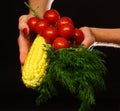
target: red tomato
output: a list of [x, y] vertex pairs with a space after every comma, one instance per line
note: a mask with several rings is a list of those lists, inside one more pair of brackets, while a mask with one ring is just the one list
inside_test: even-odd
[[75, 44], [77, 45], [81, 44], [84, 39], [84, 35], [82, 31], [80, 29], [76, 28], [75, 27], [75, 32], [74, 36], [75, 40]]
[[44, 19], [48, 20], [50, 24], [55, 24], [58, 20], [59, 18], [60, 20], [60, 15], [58, 11], [54, 9], [51, 9], [47, 10], [44, 14]]
[[44, 19], [42, 19], [38, 21], [35, 26], [35, 30], [38, 34], [43, 35], [43, 31], [44, 31], [46, 27], [50, 26], [49, 25], [48, 21]]
[[58, 30], [58, 31], [60, 35], [61, 36], [67, 39], [71, 39], [73, 37], [75, 30], [73, 29], [75, 29], [73, 25], [71, 24], [64, 24], [60, 26]]
[[36, 24], [40, 19], [34, 16], [35, 17], [31, 17], [28, 21], [27, 23], [28, 23], [29, 28], [33, 31], [35, 31], [35, 26]]
[[73, 25], [74, 24], [71, 18], [69, 17], [64, 16], [60, 18], [57, 22], [57, 24], [56, 22], [58, 29], [61, 25], [66, 24], [72, 24]]
[[68, 48], [69, 47], [69, 43], [65, 38], [61, 37], [57, 37], [53, 42], [53, 45], [52, 45], [55, 50], [57, 50], [63, 48]]
[[43, 32], [43, 36], [48, 44], [52, 44], [54, 40], [58, 35], [58, 32], [56, 28], [52, 26], [48, 26]]

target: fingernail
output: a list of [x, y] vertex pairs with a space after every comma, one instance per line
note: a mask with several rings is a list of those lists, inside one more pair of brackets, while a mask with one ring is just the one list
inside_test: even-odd
[[23, 31], [24, 35], [27, 35], [27, 28], [24, 28]]

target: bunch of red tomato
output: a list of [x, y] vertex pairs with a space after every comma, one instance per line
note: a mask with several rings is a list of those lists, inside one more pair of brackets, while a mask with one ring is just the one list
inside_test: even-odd
[[31, 30], [44, 37], [47, 43], [52, 45], [54, 49], [59, 50], [57, 49], [63, 48], [67, 48], [79, 45], [84, 40], [84, 36], [81, 30], [75, 27], [73, 22], [71, 18], [66, 16], [61, 17], [58, 11], [54, 9], [51, 9], [47, 10], [44, 14], [43, 19], [41, 19], [35, 16], [36, 17], [32, 17], [28, 20], [28, 24]]

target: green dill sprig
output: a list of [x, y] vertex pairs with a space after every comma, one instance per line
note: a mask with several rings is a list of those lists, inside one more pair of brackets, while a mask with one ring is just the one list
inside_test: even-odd
[[24, 3], [33, 13], [35, 17], [36, 15], [36, 17], [40, 18], [36, 11], [38, 7], [35, 9], [33, 9], [25, 0]]
[[103, 77], [106, 71], [105, 62], [103, 58], [105, 56], [104, 53], [98, 50], [94, 49], [92, 51], [81, 46], [82, 47], [76, 48], [69, 48], [57, 50], [55, 50], [51, 47], [46, 50], [48, 55], [49, 63], [46, 69], [47, 72], [45, 77], [43, 80], [41, 85], [37, 88], [36, 89], [40, 94], [36, 100], [37, 104], [40, 104], [44, 102], [48, 102], [46, 101], [54, 96], [58, 95], [59, 91], [56, 85], [57, 84], [61, 85], [62, 87], [81, 101], [82, 101], [82, 104], [80, 106], [79, 111], [87, 111], [89, 110], [91, 105], [95, 104], [95, 100], [94, 93], [97, 91], [104, 90], [105, 88], [105, 83]]

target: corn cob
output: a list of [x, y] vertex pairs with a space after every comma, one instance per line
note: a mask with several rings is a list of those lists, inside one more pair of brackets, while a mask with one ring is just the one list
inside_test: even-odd
[[44, 77], [46, 72], [45, 68], [47, 64], [48, 64], [46, 60], [47, 56], [46, 51], [45, 52], [46, 47], [43, 46], [46, 44], [46, 43], [43, 37], [39, 35], [37, 35], [32, 45], [28, 54], [26, 58], [25, 63], [22, 70], [22, 80], [26, 87], [30, 88], [34, 88], [33, 89], [41, 84], [41, 82]]

